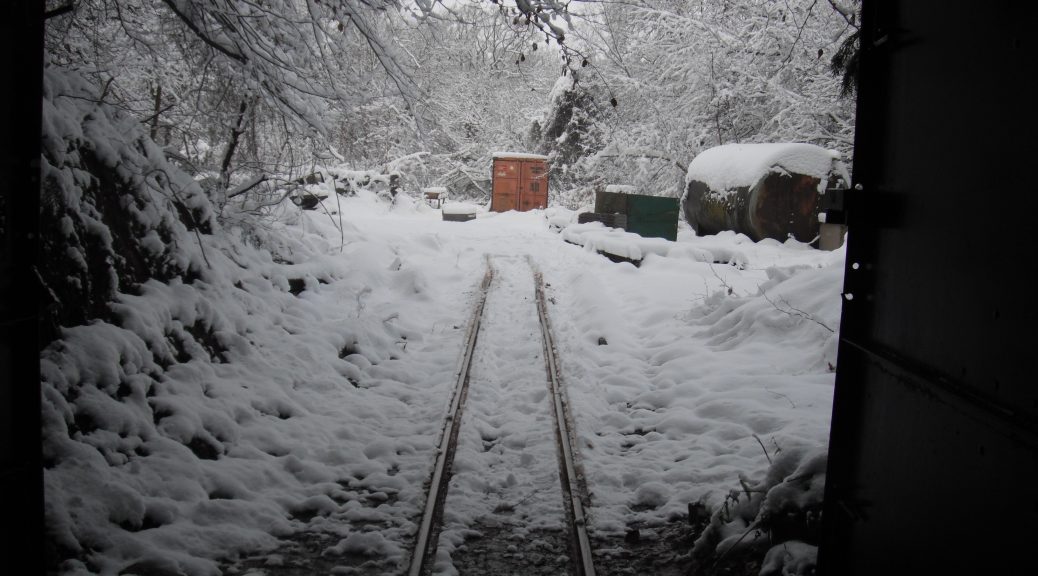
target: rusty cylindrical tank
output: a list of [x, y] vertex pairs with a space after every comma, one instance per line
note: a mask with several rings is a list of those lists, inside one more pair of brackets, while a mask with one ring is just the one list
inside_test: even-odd
[[705, 151], [693, 161], [689, 168], [686, 191], [682, 203], [687, 221], [699, 235], [714, 234], [726, 230], [744, 234], [756, 242], [769, 237], [781, 241], [792, 237], [801, 242], [812, 242], [819, 234], [819, 201], [825, 190], [845, 186], [849, 178], [836, 153], [810, 144], [744, 144], [721, 146]]

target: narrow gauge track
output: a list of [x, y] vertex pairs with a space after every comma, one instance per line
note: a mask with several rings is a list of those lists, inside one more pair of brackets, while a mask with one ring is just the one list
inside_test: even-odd
[[[560, 380], [541, 276], [532, 261], [511, 256], [487, 257], [487, 267], [469, 324], [456, 382], [443, 426], [425, 506], [408, 572], [409, 576], [428, 575], [447, 553], [436, 554], [438, 547], [450, 550], [453, 566], [462, 574], [469, 572], [505, 574], [557, 574], [565, 572], [579, 576], [595, 575], [586, 527], [586, 491], [576, 465], [567, 399]], [[535, 367], [542, 362], [548, 378]]]

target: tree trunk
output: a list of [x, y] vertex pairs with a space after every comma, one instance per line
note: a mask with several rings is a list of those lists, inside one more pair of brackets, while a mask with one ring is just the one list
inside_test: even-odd
[[156, 88], [152, 91], [154, 98], [154, 114], [151, 120], [150, 137], [153, 141], [158, 142], [158, 136], [159, 132], [162, 96], [162, 85], [158, 84]]
[[231, 132], [230, 140], [229, 141], [221, 163], [221, 168], [218, 194], [219, 194], [218, 202], [221, 206], [226, 199], [225, 195], [230, 183], [230, 169], [233, 157], [242, 135], [245, 131], [244, 127], [249, 109], [249, 98], [245, 97], [240, 103], [236, 123]]

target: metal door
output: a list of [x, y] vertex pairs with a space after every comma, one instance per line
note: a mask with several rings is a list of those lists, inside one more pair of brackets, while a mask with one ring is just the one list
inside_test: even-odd
[[1031, 484], [1038, 475], [1038, 387], [1034, 382], [1035, 295], [1028, 277], [1036, 206], [1033, 179], [1035, 118], [1033, 93], [1013, 83], [1035, 67], [1033, 19], [1022, 16], [1028, 8], [1000, 3], [971, 3], [968, 9], [934, 0], [864, 2], [854, 175], [856, 190], [847, 194], [848, 237], [843, 310], [819, 564], [821, 574], [848, 576], [883, 574], [1015, 574], [1032, 563], [1038, 514], [1038, 495]]
[[656, 237], [676, 241], [679, 206], [679, 199], [670, 197], [659, 197], [643, 195], [626, 194], [627, 224], [626, 230], [640, 235], [644, 237]]
[[498, 212], [519, 209], [520, 189], [520, 161], [494, 159], [492, 202], [492, 210]]
[[521, 163], [520, 196], [520, 203], [519, 210], [524, 211], [547, 207], [547, 175], [545, 163], [540, 160], [528, 160]]

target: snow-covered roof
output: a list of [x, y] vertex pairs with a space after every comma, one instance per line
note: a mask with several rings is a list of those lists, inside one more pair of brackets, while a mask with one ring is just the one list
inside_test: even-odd
[[496, 152], [492, 155], [494, 159], [502, 158], [507, 159], [525, 159], [548, 160], [548, 156], [536, 154], [519, 152]]
[[606, 186], [605, 192], [612, 193], [636, 193], [636, 187], [632, 185], [611, 184]]
[[426, 187], [422, 188], [423, 192], [433, 193], [437, 193], [442, 194], [447, 192], [447, 187]]
[[[813, 176], [826, 180], [834, 168], [834, 163], [840, 160], [840, 152], [805, 143], [766, 143], [762, 144], [732, 144], [713, 147], [701, 153], [690, 163], [685, 183], [695, 180], [707, 184], [713, 191], [723, 191], [741, 187], [750, 187], [775, 168], [780, 168], [788, 172]], [[842, 164], [837, 164], [835, 168], [845, 175]]]

